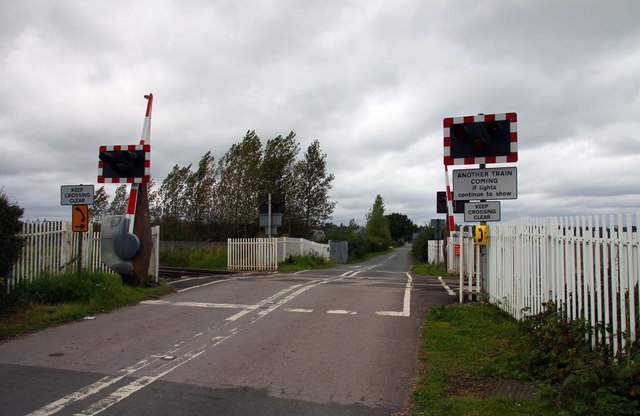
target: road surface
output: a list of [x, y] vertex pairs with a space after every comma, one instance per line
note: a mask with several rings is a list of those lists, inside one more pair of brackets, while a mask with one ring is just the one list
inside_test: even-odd
[[194, 280], [193, 285], [161, 299], [146, 301], [86, 320], [60, 326], [0, 344], [0, 415], [11, 415], [389, 415], [406, 410], [416, 373], [420, 331], [426, 309], [456, 300], [437, 279], [415, 278], [409, 274], [408, 248], [402, 248], [363, 263], [321, 270], [235, 277], [216, 281]]

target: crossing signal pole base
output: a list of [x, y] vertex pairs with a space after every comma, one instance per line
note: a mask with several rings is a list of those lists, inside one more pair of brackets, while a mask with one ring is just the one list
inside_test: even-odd
[[138, 238], [140, 242], [140, 251], [132, 260], [133, 275], [129, 276], [123, 276], [123, 281], [130, 286], [145, 287], [148, 275], [152, 246], [151, 226], [148, 196], [148, 187], [146, 183], [139, 184], [137, 199], [137, 204], [135, 213], [134, 228], [133, 232]]

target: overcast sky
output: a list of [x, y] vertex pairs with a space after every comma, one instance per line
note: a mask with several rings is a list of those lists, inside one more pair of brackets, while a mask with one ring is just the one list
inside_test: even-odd
[[[161, 183], [173, 166], [195, 163], [210, 149], [217, 160], [249, 130], [255, 130], [263, 141], [294, 131], [304, 150], [316, 138], [327, 155], [328, 170], [335, 175], [331, 197], [337, 204], [332, 221], [345, 224], [352, 218], [362, 225], [377, 193], [384, 197], [386, 213], [399, 212], [421, 225], [436, 215], [435, 192], [444, 189], [442, 122], [444, 117], [511, 112], [518, 113], [518, 200], [502, 201], [502, 219], [531, 217], [640, 212], [640, 0], [574, 1], [548, 0], [495, 1], [395, 0], [116, 1], [64, 1], [0, 0], [0, 188], [26, 211], [24, 219], [71, 219], [71, 208], [60, 206], [60, 185], [96, 183], [99, 145], [138, 143], [149, 91], [154, 94], [151, 140], [152, 175]], [[113, 197], [116, 185], [106, 185], [107, 192]]]

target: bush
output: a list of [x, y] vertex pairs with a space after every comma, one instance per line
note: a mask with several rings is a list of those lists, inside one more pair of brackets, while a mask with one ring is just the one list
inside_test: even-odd
[[522, 322], [523, 330], [527, 335], [528, 353], [522, 363], [525, 370], [535, 378], [543, 380], [545, 391], [555, 399], [556, 403], [566, 414], [577, 415], [640, 415], [640, 356], [637, 343], [632, 348], [629, 356], [616, 362], [609, 359], [605, 351], [593, 350], [588, 340], [590, 329], [582, 320], [568, 321], [562, 309], [549, 301], [541, 314], [525, 318]]
[[[19, 235], [22, 228], [22, 224], [20, 220], [24, 212], [23, 208], [11, 203], [4, 192], [0, 189], [0, 278], [6, 278], [9, 274], [14, 264], [18, 259], [22, 251], [24, 241]], [[2, 286], [2, 281], [0, 280], [0, 286]]]
[[98, 302], [105, 297], [110, 288], [115, 285], [122, 285], [120, 277], [111, 275], [83, 272], [81, 274], [70, 272], [57, 276], [46, 275], [33, 281], [28, 290], [29, 298], [31, 302], [41, 304], [82, 303], [86, 303], [91, 301]]
[[425, 228], [419, 232], [416, 238], [413, 243], [412, 254], [413, 259], [418, 262], [425, 263], [429, 262], [428, 255], [428, 246], [429, 240], [433, 239], [433, 229], [429, 228]]

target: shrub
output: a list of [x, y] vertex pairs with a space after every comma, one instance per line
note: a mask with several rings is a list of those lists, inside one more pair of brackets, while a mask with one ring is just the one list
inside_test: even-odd
[[428, 244], [429, 240], [433, 237], [433, 230], [429, 228], [425, 228], [419, 232], [416, 238], [413, 243], [412, 252], [412, 256], [414, 260], [418, 262], [425, 263], [429, 261], [428, 256]]
[[[0, 278], [8, 276], [14, 264], [18, 259], [21, 253], [23, 247], [24, 241], [19, 235], [22, 228], [22, 224], [20, 220], [24, 212], [23, 208], [11, 203], [4, 192], [0, 189]], [[0, 280], [0, 287], [3, 282]]]
[[566, 414], [577, 415], [640, 415], [640, 355], [637, 343], [631, 348], [631, 354], [626, 358], [616, 362], [607, 358], [606, 351], [594, 350], [588, 340], [590, 329], [583, 320], [568, 321], [562, 309], [557, 307], [553, 302], [548, 302], [540, 314], [526, 318], [522, 321], [523, 331], [527, 333], [528, 353], [523, 362], [524, 369], [535, 378], [544, 380], [544, 390], [555, 399], [556, 403]]

